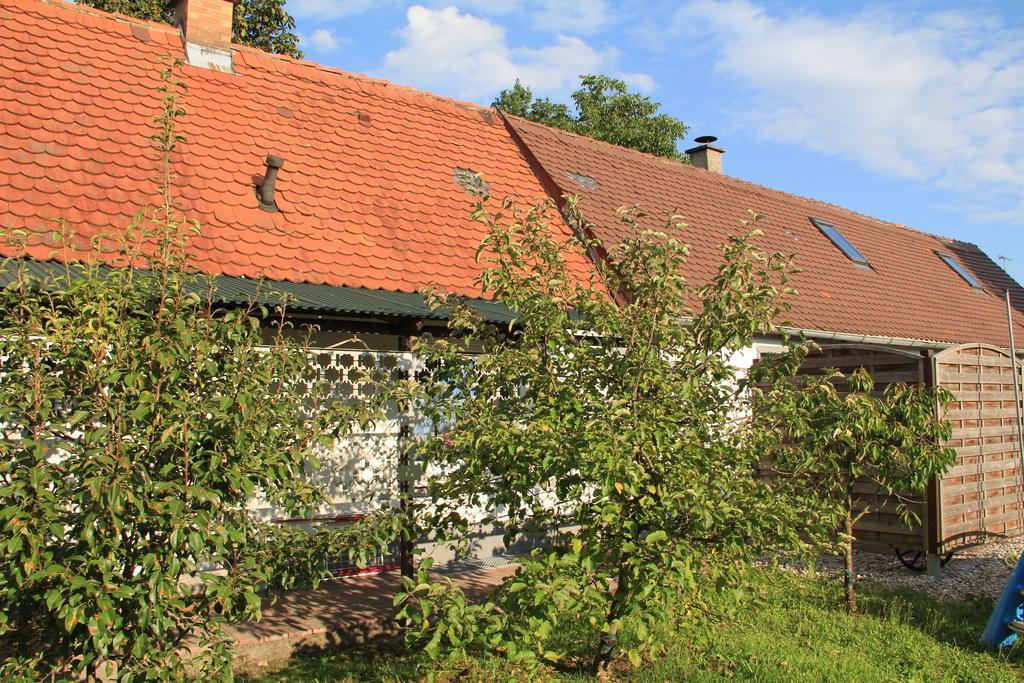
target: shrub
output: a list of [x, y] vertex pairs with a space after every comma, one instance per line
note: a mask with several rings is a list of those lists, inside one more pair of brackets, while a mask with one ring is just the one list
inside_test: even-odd
[[[474, 217], [486, 226], [480, 287], [517, 314], [517, 322], [505, 330], [489, 325], [451, 299], [453, 337], [418, 339], [415, 349], [431, 372], [411, 401], [438, 428], [414, 449], [426, 467], [430, 503], [421, 507], [419, 523], [455, 546], [468, 544], [476, 530], [504, 528], [506, 544], [522, 533], [546, 534], [547, 540], [486, 603], [470, 606], [456, 588], [432, 581], [424, 566], [397, 601], [432, 655], [489, 648], [521, 661], [564, 661], [571, 651], [583, 651], [591, 667], [602, 668], [612, 655], [623, 619], [635, 621], [637, 638], [626, 654], [635, 661], [652, 646], [656, 624], [697, 622], [708, 603], [704, 590], [727, 591], [744, 567], [763, 552], [805, 553], [832, 531], [826, 509], [798, 471], [766, 479], [761, 468], [763, 456], [780, 447], [787, 402], [779, 400], [806, 351], [797, 340], [747, 373], [732, 360], [785, 311], [779, 298], [793, 269], [787, 258], [755, 248], [757, 215], [723, 248], [722, 264], [708, 286], [694, 287], [681, 275], [689, 249], [678, 237], [686, 226], [673, 216], [664, 232], [641, 231], [636, 210], [623, 212], [624, 228], [635, 237], [607, 250], [608, 259], [592, 277], [573, 268], [569, 254], [602, 253], [604, 246], [591, 242], [566, 245], [550, 227], [552, 207], [545, 202], [523, 210], [508, 199], [493, 211], [479, 181], [466, 183], [479, 194]], [[566, 623], [591, 623], [594, 641], [566, 643]], [[583, 235], [589, 231], [571, 199], [567, 211]]]
[[214, 306], [212, 283], [188, 270], [188, 242], [197, 227], [183, 217], [173, 201], [170, 155], [180, 140], [174, 125], [183, 112], [171, 67], [164, 72], [163, 109], [154, 140], [164, 168], [160, 206], [140, 213], [123, 234], [98, 238], [92, 246], [93, 261], [56, 267], [43, 277], [28, 262], [12, 259], [4, 263], [12, 281], [0, 291], [0, 563], [0, 672], [9, 677], [58, 678], [113, 676], [121, 680], [179, 678], [201, 671], [226, 676], [231, 643], [222, 627], [227, 621], [258, 618], [262, 604], [280, 590], [319, 582], [325, 554], [355, 547], [367, 553], [393, 536], [389, 517], [375, 517], [359, 528], [315, 535], [254, 520], [246, 506], [257, 493], [290, 514], [307, 513], [322, 501], [322, 493], [304, 480], [318, 445], [372, 418], [371, 406], [329, 402], [326, 388], [313, 374], [304, 345], [287, 334], [282, 308], [268, 340], [259, 322], [270, 313], [250, 305], [230, 310]]

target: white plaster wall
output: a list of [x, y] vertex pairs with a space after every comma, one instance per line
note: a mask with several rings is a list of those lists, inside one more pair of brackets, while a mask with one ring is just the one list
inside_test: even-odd
[[[366, 513], [388, 506], [397, 507], [399, 502], [398, 464], [402, 444], [401, 429], [403, 424], [411, 424], [416, 435], [421, 435], [431, 427], [409, 415], [392, 415], [374, 425], [372, 429], [345, 437], [319, 452], [320, 468], [310, 471], [309, 477], [326, 491], [329, 502], [317, 514], [327, 516]], [[376, 352], [337, 348], [316, 350], [314, 354], [322, 365], [329, 355], [326, 365], [334, 374], [327, 377], [337, 382], [343, 394], [353, 391], [347, 369], [366, 365], [372, 360], [403, 371], [413, 370], [415, 360], [411, 354], [392, 351]], [[481, 528], [470, 548], [469, 559], [488, 561], [507, 552], [501, 541], [502, 531]], [[741, 371], [749, 369], [763, 354], [782, 351], [782, 345], [776, 340], [765, 338], [732, 354], [729, 362]], [[253, 514], [264, 520], [284, 518], [284, 512], [273, 508], [264, 498], [256, 497], [249, 506]], [[454, 559], [468, 559], [464, 556], [457, 557], [449, 549], [436, 547], [428, 541], [422, 544], [425, 551], [439, 563]], [[462, 511], [470, 519], [480, 519], [483, 510], [466, 508]], [[523, 538], [513, 545], [524, 547], [531, 546], [532, 540]], [[321, 525], [313, 521], [299, 524], [312, 530]], [[555, 506], [558, 502], [551, 496], [550, 505]]]

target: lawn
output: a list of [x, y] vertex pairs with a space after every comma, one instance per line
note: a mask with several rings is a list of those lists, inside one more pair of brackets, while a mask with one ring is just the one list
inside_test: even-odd
[[[764, 571], [755, 574], [737, 616], [721, 620], [699, 631], [686, 631], [666, 638], [667, 653], [635, 668], [621, 661], [612, 669], [617, 679], [635, 681], [717, 681], [727, 679], [755, 681], [1024, 681], [1024, 655], [1016, 651], [1001, 655], [987, 652], [977, 643], [992, 605], [986, 601], [940, 602], [920, 592], [887, 590], [866, 584], [861, 587], [861, 615], [853, 619], [844, 613], [840, 588], [832, 581]], [[433, 674], [440, 681], [518, 680], [528, 676], [495, 656], [455, 663], [435, 664], [419, 652], [409, 651], [396, 642], [380, 642], [369, 646], [313, 653], [292, 659], [285, 667], [266, 673], [262, 681], [334, 682], [423, 680]], [[589, 680], [583, 673], [550, 668], [540, 671], [541, 680]]]

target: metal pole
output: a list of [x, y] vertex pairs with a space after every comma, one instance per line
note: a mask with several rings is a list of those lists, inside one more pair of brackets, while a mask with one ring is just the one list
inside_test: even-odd
[[[1013, 377], [1018, 445], [1022, 469], [1022, 479], [1024, 479], [1024, 422], [1022, 418], [1021, 395], [1021, 375], [1019, 374], [1015, 344], [1010, 294], [1008, 288], [1005, 292], [1005, 296]], [[1024, 480], [1021, 485], [1024, 486]]]
[[[940, 478], [932, 475], [927, 482], [925, 498], [926, 508], [924, 529], [925, 537], [925, 560], [927, 575], [931, 577], [939, 576], [941, 569], [939, 549], [941, 544], [940, 527]], [[933, 390], [938, 388], [936, 354], [934, 350], [923, 351], [923, 379], [926, 387]], [[933, 404], [933, 417], [937, 422], [940, 418], [940, 409], [937, 399]]]

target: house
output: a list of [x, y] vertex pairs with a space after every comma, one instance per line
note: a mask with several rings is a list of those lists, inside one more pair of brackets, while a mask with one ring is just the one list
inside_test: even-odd
[[[141, 21], [55, 0], [0, 0], [0, 225], [33, 235], [25, 251], [2, 247], [0, 254], [40, 262], [84, 257], [92, 235], [126, 225], [137, 209], [152, 200], [158, 163], [151, 153], [152, 118], [161, 110], [156, 90], [168, 55], [187, 60], [175, 75], [187, 88], [180, 131], [187, 140], [174, 151], [174, 188], [184, 210], [203, 227], [190, 252], [192, 265], [216, 278], [224, 306], [246, 301], [261, 278], [291, 297], [291, 317], [320, 325], [318, 363], [346, 391], [353, 390], [346, 374], [358, 362], [404, 368], [406, 339], [418, 330], [444, 326], [419, 293], [431, 287], [465, 296], [492, 320], [509, 320], [509, 311], [483, 299], [474, 282], [481, 226], [469, 219], [470, 199], [457, 179], [466, 171], [483, 174], [495, 195], [524, 199], [579, 194], [583, 212], [605, 243], [623, 239], [616, 208], [639, 202], [661, 228], [660, 213], [678, 209], [693, 227], [683, 238], [694, 246], [687, 276], [696, 282], [714, 272], [721, 244], [750, 208], [764, 213], [765, 247], [794, 253], [802, 268], [788, 325], [833, 346], [807, 368], [870, 366], [878, 379], [943, 382], [961, 392], [954, 412], [961, 463], [935, 487], [924, 507], [929, 522], [908, 536], [882, 515], [861, 528], [865, 540], [938, 548], [959, 529], [1018, 533], [1024, 520], [1014, 419], [1004, 291], [1009, 290], [1018, 339], [1024, 341], [1024, 290], [977, 248], [722, 175], [722, 150], [709, 142], [691, 150], [692, 167], [565, 133], [478, 106], [230, 43], [231, 0], [180, 0], [179, 28]], [[358, 510], [357, 499], [363, 488], [395, 486], [363, 475], [376, 466], [394, 473], [402, 426], [395, 420], [321, 472], [338, 516]], [[63, 219], [78, 232], [76, 244], [60, 249], [50, 235], [55, 219]], [[352, 332], [359, 333], [370, 352], [344, 346]], [[751, 360], [778, 343], [766, 337], [749, 354]], [[593, 266], [581, 256], [570, 265], [582, 273]], [[256, 502], [255, 511], [270, 518], [275, 513]], [[555, 227], [568, 239], [571, 228], [560, 221]]]
[[[738, 222], [749, 208], [765, 215], [757, 227], [765, 233], [757, 243], [768, 250], [794, 254], [801, 271], [791, 281], [800, 294], [792, 299], [788, 323], [817, 339], [869, 342], [916, 348], [937, 348], [957, 343], [984, 342], [1006, 347], [1009, 343], [1003, 294], [1009, 288], [1016, 311], [1024, 316], [1024, 290], [974, 245], [932, 235], [858, 214], [838, 206], [778, 191], [725, 175], [722, 171], [723, 150], [710, 143], [688, 150], [695, 164], [680, 164], [507, 115], [512, 132], [552, 195], [579, 194], [584, 212], [602, 243], [614, 244], [627, 236], [616, 209], [638, 203], [647, 214], [640, 227], [664, 229], [666, 216], [678, 212], [690, 226], [678, 237], [693, 247], [688, 276], [697, 281], [708, 281], [717, 266], [719, 246], [739, 231]], [[863, 262], [843, 251], [814, 223], [829, 224], [863, 257]], [[977, 286], [966, 281], [938, 254], [946, 254], [970, 274]]]
[[[756, 226], [764, 233], [757, 243], [767, 250], [793, 254], [801, 270], [790, 281], [800, 294], [790, 298], [785, 324], [824, 345], [822, 356], [808, 360], [804, 371], [869, 369], [879, 386], [898, 381], [946, 386], [957, 398], [945, 412], [955, 428], [950, 444], [959, 452], [956, 465], [934, 484], [917, 510], [926, 523], [910, 530], [901, 526], [894, 509], [867, 515], [857, 527], [859, 541], [906, 550], [926, 548], [935, 556], [995, 533], [1016, 535], [1024, 531], [1024, 506], [1020, 414], [1014, 389], [1014, 365], [1009, 353], [1011, 324], [1020, 350], [1024, 343], [1024, 289], [974, 245], [929, 234], [865, 216], [834, 205], [778, 191], [723, 175], [723, 149], [708, 141], [689, 150], [691, 166], [626, 149], [506, 115], [510, 129], [552, 197], [575, 194], [598, 239], [610, 245], [629, 237], [616, 209], [637, 203], [647, 212], [639, 227], [664, 230], [666, 216], [680, 213], [689, 224], [678, 237], [692, 247], [686, 275], [697, 282], [709, 281], [721, 259], [719, 246], [739, 230], [747, 208], [765, 214]], [[772, 348], [772, 338], [756, 342], [752, 355]]]
[[[174, 153], [174, 191], [184, 212], [199, 221], [202, 235], [191, 242], [191, 265], [217, 278], [217, 292], [227, 305], [248, 301], [260, 279], [290, 297], [291, 319], [319, 325], [317, 363], [342, 396], [353, 391], [353, 376], [367, 364], [399, 369], [409, 362], [403, 346], [410, 333], [445, 325], [425, 306], [420, 292], [429, 286], [478, 300], [476, 254], [484, 227], [470, 219], [471, 198], [456, 178], [462, 169], [485, 175], [496, 194], [535, 199], [545, 193], [496, 111], [230, 43], [232, 2], [225, 0], [181, 0], [182, 28], [132, 19], [56, 0], [0, 0], [0, 227], [26, 230], [32, 237], [26, 250], [3, 249], [2, 255], [46, 261], [85, 257], [92, 236], [124, 227], [156, 192], [159, 163], [153, 153], [154, 116], [160, 113], [159, 84], [169, 58], [190, 59], [174, 75], [188, 90], [181, 103], [188, 111], [177, 131], [186, 138]], [[397, 489], [396, 468], [402, 424], [396, 418], [325, 456], [318, 475], [332, 498], [334, 522], [361, 510], [359, 500]], [[272, 206], [261, 208], [256, 186], [263, 184], [270, 156], [283, 160], [276, 177]], [[59, 218], [76, 232], [76, 249], [59, 250], [52, 233]], [[503, 307], [478, 301], [482, 313], [494, 320], [510, 319]], [[267, 519], [279, 514], [258, 500], [253, 511]], [[370, 350], [345, 342], [357, 332]], [[576, 266], [589, 269], [582, 256]]]

